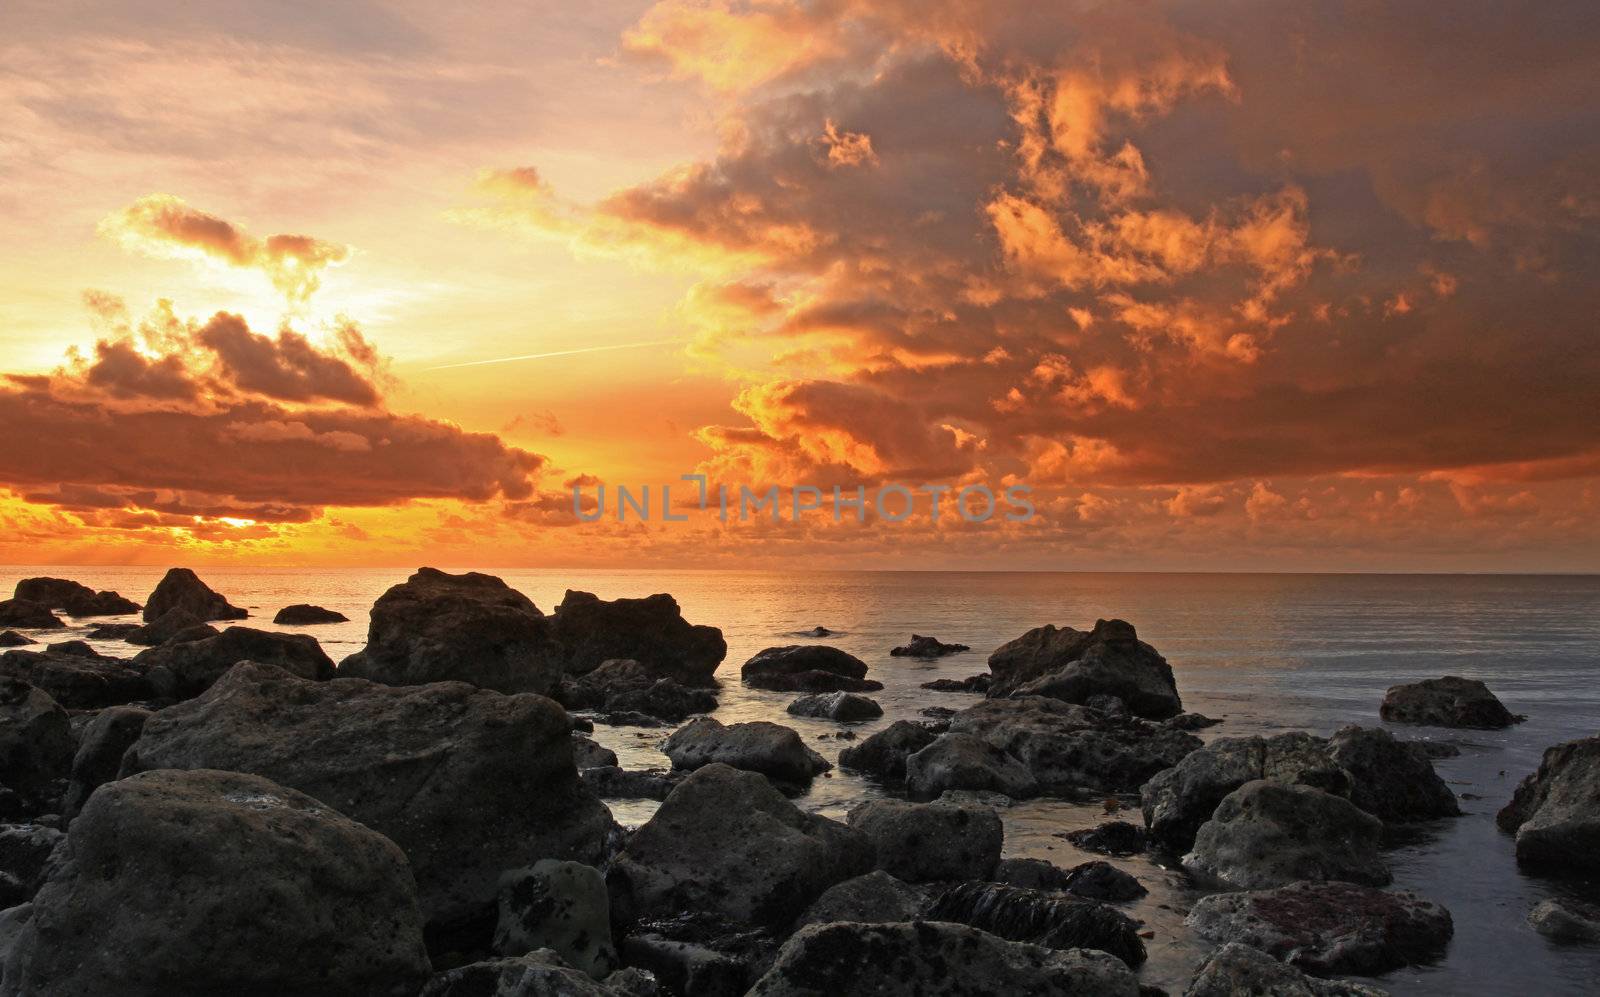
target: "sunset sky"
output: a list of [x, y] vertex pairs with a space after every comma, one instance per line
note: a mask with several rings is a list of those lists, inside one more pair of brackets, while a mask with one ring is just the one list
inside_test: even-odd
[[[1593, 2], [1494, 3], [753, 0], [485, 4], [7, 0], [0, 15], [0, 561], [15, 563], [1270, 570], [1600, 570], [1600, 16]], [[734, 486], [1030, 485], [1034, 521], [835, 522], [824, 512], [796, 522], [577, 523], [572, 482], [660, 486], [694, 472]]]

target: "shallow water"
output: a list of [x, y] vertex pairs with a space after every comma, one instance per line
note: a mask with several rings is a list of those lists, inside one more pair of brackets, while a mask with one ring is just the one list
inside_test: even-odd
[[[718, 718], [727, 723], [764, 718], [791, 725], [831, 761], [847, 742], [821, 738], [844, 725], [788, 716], [783, 710], [793, 696], [743, 688], [738, 665], [763, 647], [804, 641], [791, 633], [820, 625], [842, 632], [828, 641], [864, 659], [883, 689], [884, 719], [850, 726], [860, 737], [930, 706], [963, 707], [978, 697], [920, 690], [920, 682], [981, 672], [991, 649], [1043, 622], [1085, 627], [1099, 617], [1126, 618], [1171, 661], [1186, 708], [1227, 720], [1200, 735], [1207, 738], [1302, 729], [1325, 735], [1347, 723], [1381, 725], [1376, 711], [1387, 686], [1446, 673], [1482, 678], [1527, 722], [1502, 733], [1395, 728], [1400, 735], [1457, 741], [1463, 755], [1435, 763], [1463, 800], [1464, 818], [1436, 823], [1391, 850], [1396, 885], [1446, 905], [1454, 915], [1455, 939], [1439, 965], [1387, 974], [1377, 982], [1395, 994], [1591, 993], [1600, 974], [1600, 947], [1560, 946], [1542, 939], [1523, 920], [1535, 902], [1558, 893], [1600, 899], [1600, 884], [1544, 881], [1518, 872], [1509, 838], [1494, 829], [1493, 815], [1548, 745], [1600, 732], [1600, 577], [962, 573], [624, 572], [483, 569], [498, 574], [550, 612], [570, 586], [611, 598], [671, 592], [691, 622], [720, 626], [729, 644]], [[209, 569], [202, 576], [265, 627], [280, 606], [305, 600], [346, 613], [349, 624], [285, 629], [315, 634], [337, 661], [364, 644], [367, 608], [404, 571]], [[1179, 874], [1139, 857], [1113, 862], [1140, 877], [1152, 894], [1125, 908], [1154, 931], [1143, 981], [1180, 993], [1206, 949], [1182, 928], [1182, 917], [1200, 894]], [[1057, 835], [1107, 819], [1101, 806], [1036, 799], [1005, 810], [1007, 856], [1038, 856], [1066, 866], [1091, 859]], [[147, 568], [0, 568], [0, 593], [30, 574], [57, 574], [143, 601], [162, 572]], [[836, 770], [796, 802], [834, 817], [881, 791], [869, 781]], [[670, 731], [598, 727], [595, 735], [631, 768], [667, 764], [655, 747]], [[971, 645], [974, 651], [926, 663], [888, 656], [915, 631]], [[613, 804], [619, 820], [632, 826], [647, 819], [655, 804]], [[129, 646], [107, 641], [100, 649], [125, 656]]]

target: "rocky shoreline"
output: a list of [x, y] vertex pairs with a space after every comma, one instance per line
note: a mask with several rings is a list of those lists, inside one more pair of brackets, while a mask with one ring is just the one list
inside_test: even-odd
[[[782, 723], [724, 723], [715, 716], [726, 642], [716, 627], [687, 623], [671, 595], [609, 601], [573, 591], [548, 615], [497, 577], [422, 569], [373, 605], [367, 647], [336, 665], [313, 637], [229, 624], [249, 616], [184, 568], [171, 570], [142, 607], [143, 623], [105, 623], [92, 636], [129, 643], [129, 657], [106, 657], [79, 640], [28, 649], [72, 618], [141, 612], [130, 600], [62, 579], [25, 579], [0, 607], [0, 627], [19, 632], [0, 664], [0, 994], [766, 994], [1149, 993], [1137, 976], [1149, 931], [1125, 906], [1146, 893], [1136, 877], [1103, 861], [1065, 868], [1037, 859], [1001, 859], [1006, 833], [995, 808], [1032, 797], [1133, 799], [1142, 817], [1071, 835], [1084, 851], [1151, 857], [1215, 892], [1193, 906], [1186, 929], [1217, 949], [1195, 971], [1185, 993], [1374, 994], [1377, 986], [1335, 979], [1430, 963], [1447, 951], [1453, 929], [1449, 910], [1391, 884], [1383, 850], [1394, 831], [1454, 818], [1461, 810], [1423, 745], [1376, 727], [1205, 740], [1194, 733], [1217, 722], [1185, 711], [1171, 666], [1124, 621], [1035, 628], [994, 650], [986, 673], [942, 686], [987, 697], [943, 718], [902, 717], [841, 751], [839, 766], [877, 782], [887, 794], [833, 821], [790, 802], [834, 766]], [[1545, 876], [1593, 875], [1600, 841], [1600, 737], [1551, 747], [1497, 818], [1524, 869]], [[842, 725], [884, 715], [867, 663], [834, 646], [802, 642], [763, 649], [738, 670], [745, 686], [795, 695], [789, 713]], [[1482, 683], [1447, 676], [1391, 689], [1380, 707], [1384, 721], [1485, 730], [1518, 722]], [[660, 740], [671, 770], [631, 771], [583, 733], [594, 723], [632, 726]], [[1529, 914], [1537, 930], [1570, 942], [1600, 937], [1592, 905], [1546, 901]], [[631, 833], [616, 825], [603, 799], [660, 799], [657, 813]], [[916, 634], [893, 657], [958, 655], [966, 646]], [[297, 603], [279, 616], [314, 625], [339, 614]]]

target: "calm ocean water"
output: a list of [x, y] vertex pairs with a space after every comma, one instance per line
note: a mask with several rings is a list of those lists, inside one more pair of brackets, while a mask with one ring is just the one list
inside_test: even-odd
[[[881, 682], [884, 720], [852, 726], [862, 736], [929, 706], [962, 707], [977, 697], [921, 690], [920, 682], [981, 672], [992, 648], [1044, 622], [1084, 627], [1099, 617], [1125, 618], [1172, 662], [1186, 707], [1227, 721], [1201, 735], [1207, 738], [1302, 729], [1325, 735], [1347, 723], [1377, 725], [1382, 692], [1393, 683], [1447, 674], [1482, 678], [1525, 723], [1503, 732], [1461, 732], [1407, 728], [1396, 733], [1459, 742], [1463, 755], [1436, 764], [1462, 799], [1463, 818], [1441, 822], [1390, 852], [1397, 883], [1451, 909], [1456, 937], [1440, 965], [1386, 974], [1378, 983], [1396, 994], [1591, 994], [1600, 976], [1600, 947], [1556, 946], [1526, 927], [1525, 913], [1552, 894], [1600, 899], [1600, 884], [1540, 880], [1517, 871], [1510, 839], [1495, 829], [1492, 816], [1549, 745], [1600, 731], [1600, 576], [1493, 576], [696, 572], [504, 570], [485, 568], [524, 592], [548, 613], [570, 587], [612, 598], [671, 592], [691, 622], [721, 626], [729, 644], [719, 720], [771, 719], [794, 727], [832, 761], [843, 743], [818, 737], [840, 725], [788, 716], [783, 709], [792, 696], [745, 689], [738, 681], [739, 664], [764, 647], [797, 641], [789, 634], [819, 625], [842, 632], [830, 642], [864, 659]], [[368, 606], [408, 572], [397, 570], [255, 570], [211, 568], [201, 576], [266, 628], [275, 610], [290, 602], [314, 602], [350, 615], [350, 624], [289, 629], [315, 634], [336, 661], [363, 646]], [[1116, 862], [1139, 877], [1152, 894], [1128, 909], [1155, 932], [1142, 980], [1180, 993], [1206, 948], [1190, 940], [1181, 920], [1198, 895], [1177, 873], [1138, 858]], [[1035, 800], [1005, 810], [1007, 855], [1042, 857], [1067, 866], [1089, 859], [1057, 834], [1106, 819], [1100, 806]], [[162, 572], [157, 568], [0, 568], [0, 593], [30, 574], [57, 574], [144, 601]], [[870, 783], [836, 770], [797, 802], [835, 817], [877, 792]], [[599, 727], [595, 735], [633, 768], [668, 764], [655, 747], [668, 731]], [[891, 658], [887, 651], [914, 632], [969, 644], [974, 651], [928, 663]], [[618, 819], [632, 826], [648, 818], [653, 805], [615, 805]], [[110, 641], [101, 650], [126, 655], [129, 646]]]

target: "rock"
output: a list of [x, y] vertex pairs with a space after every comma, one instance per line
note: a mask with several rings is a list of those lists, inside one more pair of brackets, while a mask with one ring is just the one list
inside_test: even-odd
[[1343, 882], [1310, 883], [1302, 882], [1267, 891], [1215, 894], [1199, 900], [1185, 922], [1201, 936], [1214, 942], [1241, 942], [1313, 974], [1377, 975], [1406, 965], [1430, 962], [1441, 956], [1454, 931], [1449, 911], [1407, 892], [1382, 890]]
[[837, 635], [836, 632], [822, 626], [818, 625], [809, 630], [793, 632], [792, 636], [814, 638], [823, 638]]
[[181, 608], [200, 621], [245, 619], [248, 615], [246, 610], [233, 606], [223, 597], [200, 580], [192, 570], [185, 568], [173, 568], [166, 573], [148, 599], [143, 611], [143, 618], [146, 623], [154, 622], [173, 609]]
[[550, 693], [561, 676], [562, 654], [553, 635], [551, 623], [528, 598], [493, 576], [472, 572], [454, 575], [424, 566], [403, 583], [387, 589], [371, 609], [367, 646], [340, 663], [340, 674], [403, 687], [443, 681], [460, 681], [504, 693]]
[[1259, 950], [1236, 942], [1229, 942], [1216, 951], [1184, 991], [1184, 997], [1247, 997], [1251, 995], [1270, 995], [1274, 997], [1387, 997], [1387, 992], [1361, 984], [1339, 980], [1321, 980], [1311, 977]]
[[761, 776], [715, 762], [700, 768], [683, 781], [614, 859], [608, 876], [614, 909], [620, 910], [622, 923], [641, 918], [669, 918], [684, 910], [703, 911], [746, 925], [782, 930], [831, 885], [867, 872], [872, 866], [872, 846], [860, 833], [834, 821], [799, 810]]
[[655, 977], [664, 992], [701, 997], [741, 997], [770, 959], [769, 950], [775, 942], [766, 931], [744, 932], [726, 922], [700, 915], [685, 915], [664, 921], [651, 923], [650, 930], [637, 931], [622, 940], [622, 956], [630, 966], [641, 967]]
[[1034, 629], [997, 649], [988, 660], [994, 680], [988, 693], [992, 698], [1023, 694], [1043, 695], [1073, 703], [1083, 703], [1091, 696], [1102, 694], [1118, 697], [1138, 716], [1159, 720], [1179, 714], [1182, 707], [1170, 666], [1154, 648], [1138, 640], [1133, 626], [1121, 620], [1099, 620], [1089, 633], [1050, 625]]
[[66, 625], [44, 605], [31, 601], [13, 598], [8, 600], [0, 601], [0, 626], [30, 629], [61, 629]]
[[618, 758], [614, 751], [606, 748], [589, 738], [573, 736], [572, 740], [575, 763], [580, 770], [593, 767], [614, 766], [618, 765]]
[[1198, 713], [1189, 712], [1180, 714], [1162, 721], [1162, 725], [1171, 729], [1190, 731], [1205, 729], [1221, 724], [1224, 720], [1208, 717]]
[[653, 769], [640, 771], [625, 770], [615, 765], [605, 765], [580, 769], [580, 774], [583, 784], [588, 790], [601, 799], [648, 799], [664, 801], [674, 788], [683, 780], [684, 774]]
[[81, 640], [71, 640], [47, 644], [45, 653], [109, 660], [122, 660], [109, 656], [102, 656], [85, 641]]
[[307, 796], [261, 778], [237, 773], [163, 771], [143, 774], [100, 787], [77, 818], [19, 933], [5, 972], [5, 992], [92, 994], [296, 993], [305, 995], [386, 994], [417, 988], [430, 971], [411, 873], [401, 852], [389, 840]]
[[1064, 887], [1065, 891], [1081, 897], [1115, 903], [1128, 902], [1146, 896], [1149, 892], [1134, 876], [1104, 861], [1092, 861], [1076, 867], [1069, 872]]
[[801, 785], [809, 783], [814, 776], [832, 768], [831, 764], [804, 743], [796, 732], [787, 727], [764, 721], [725, 725], [711, 717], [702, 717], [680, 728], [662, 744], [661, 751], [671, 760], [675, 769], [690, 771], [718, 762], [740, 769], [760, 773], [782, 783]]
[[619, 967], [611, 935], [609, 900], [605, 880], [597, 868], [579, 863], [546, 859], [528, 868], [505, 873], [500, 879], [499, 910], [493, 945], [496, 954], [518, 956], [540, 949], [551, 949], [569, 965], [599, 980]]
[[349, 618], [341, 613], [311, 604], [294, 604], [282, 608], [274, 615], [273, 623], [280, 625], [315, 625], [348, 622]]
[[1001, 859], [990, 879], [994, 882], [1021, 888], [1051, 892], [1063, 892], [1071, 875], [1069, 871], [1061, 868], [1046, 860], [1030, 858]]
[[676, 723], [692, 715], [708, 713], [718, 708], [718, 699], [706, 689], [687, 687], [671, 679], [662, 678], [647, 687], [620, 692], [606, 697], [601, 708], [611, 713], [639, 713]]
[[1004, 835], [1000, 819], [992, 809], [935, 803], [922, 804], [880, 798], [857, 806], [848, 811], [848, 826], [861, 832], [876, 848], [876, 868], [907, 882], [990, 880], [1000, 859]]
[[669, 726], [668, 722], [656, 717], [635, 711], [618, 711], [597, 715], [593, 722], [610, 726], [629, 726], [647, 728], [659, 728]]
[[1552, 898], [1541, 902], [1530, 911], [1527, 919], [1529, 924], [1542, 935], [1560, 942], [1600, 942], [1600, 906], [1575, 900]]
[[[37, 824], [0, 825], [0, 910], [30, 901], [43, 883], [51, 854], [65, 835], [54, 828]], [[4, 946], [0, 943], [0, 964], [4, 961]]]
[[12, 650], [0, 654], [0, 677], [16, 678], [40, 688], [67, 709], [96, 709], [150, 697], [152, 690], [144, 675], [120, 659], [22, 650]]
[[553, 951], [541, 950], [524, 955], [483, 960], [435, 974], [422, 989], [418, 997], [617, 997], [626, 992], [613, 987], [606, 982], [596, 981], [578, 969], [565, 965]]
[[121, 638], [132, 644], [143, 646], [156, 646], [170, 642], [201, 639], [216, 635], [220, 631], [201, 620], [186, 608], [178, 606], [141, 627], [135, 627], [125, 633]]
[[98, 786], [116, 779], [126, 750], [138, 739], [152, 711], [136, 706], [113, 706], [100, 711], [82, 731], [71, 766], [69, 784], [63, 803], [63, 814], [70, 819], [77, 814]]
[[0, 677], [0, 771], [6, 786], [34, 804], [50, 804], [60, 791], [55, 784], [69, 773], [75, 748], [67, 714], [57, 702], [44, 691], [16, 678]]
[[1078, 848], [1091, 852], [1115, 856], [1128, 856], [1144, 851], [1146, 844], [1146, 833], [1143, 828], [1125, 821], [1109, 821], [1093, 827], [1066, 832], [1063, 836]]
[[764, 649], [742, 665], [741, 676], [747, 686], [776, 691], [815, 692], [866, 692], [882, 690], [881, 683], [866, 679], [867, 665], [858, 658], [834, 647], [823, 645], [790, 645]]
[[1351, 774], [1352, 782], [1349, 798], [1355, 805], [1385, 821], [1406, 822], [1453, 816], [1461, 814], [1455, 795], [1435, 771], [1425, 752], [1417, 746], [1400, 742], [1380, 728], [1364, 728], [1352, 725], [1338, 730], [1329, 741], [1329, 758]]
[[885, 871], [879, 870], [834, 884], [805, 910], [796, 923], [796, 929], [812, 924], [840, 921], [867, 922], [891, 922], [915, 920], [920, 917], [927, 900], [919, 890]]
[[988, 790], [1002, 793], [1015, 799], [1026, 798], [1037, 794], [1038, 786], [1030, 772], [1017, 760], [985, 740], [966, 734], [948, 733], [906, 758], [906, 784], [909, 792], [916, 798], [931, 799], [950, 789]]
[[15, 598], [36, 602], [47, 607], [61, 610], [71, 616], [80, 618], [97, 616], [130, 614], [139, 612], [142, 607], [113, 591], [96, 591], [75, 581], [46, 577], [22, 579], [16, 584]]
[[983, 694], [987, 692], [991, 687], [993, 676], [985, 673], [971, 676], [963, 680], [940, 679], [922, 683], [921, 688], [934, 691], [963, 692]]
[[1193, 851], [1182, 860], [1190, 871], [1242, 889], [1270, 888], [1301, 880], [1337, 880], [1379, 886], [1389, 883], [1392, 877], [1379, 852], [1382, 822], [1347, 801], [1312, 787], [1256, 779], [1233, 792], [1220, 803], [1211, 819], [1198, 831]]
[[908, 644], [891, 649], [890, 656], [904, 656], [922, 658], [934, 658], [969, 651], [971, 647], [958, 643], [946, 644], [933, 637], [913, 634]]
[[887, 997], [953, 997], [984, 994], [1049, 994], [1136, 997], [1140, 991], [1134, 975], [1119, 961], [1095, 952], [1061, 951], [1007, 941], [980, 930], [956, 924], [918, 921], [909, 923], [875, 924], [848, 923], [813, 924], [796, 933], [783, 947], [770, 970], [757, 981], [749, 997], [825, 997], [842, 994], [875, 994]]
[[1482, 681], [1451, 676], [1393, 686], [1388, 689], [1380, 709], [1382, 719], [1394, 723], [1477, 729], [1502, 729], [1526, 719], [1511, 713], [1493, 694]]
[[1521, 865], [1559, 875], [1579, 875], [1600, 872], [1600, 737], [1590, 737], [1551, 747], [1545, 750], [1539, 769], [1522, 780], [1509, 803], [1497, 813], [1499, 829], [1516, 835], [1516, 856]]
[[936, 898], [927, 913], [931, 919], [959, 922], [1012, 941], [1026, 942], [1056, 949], [1093, 949], [1108, 953], [1134, 968], [1146, 961], [1146, 951], [1138, 933], [1140, 924], [1115, 908], [1095, 900], [989, 883], [963, 883], [947, 890]]
[[11, 648], [25, 646], [36, 643], [35, 641], [18, 633], [14, 630], [7, 630], [0, 633], [0, 647]]
[[841, 722], [857, 722], [881, 717], [883, 713], [881, 706], [870, 698], [855, 693], [835, 692], [815, 694], [801, 697], [788, 704], [787, 712], [794, 715], [834, 720]]
[[909, 756], [933, 743], [939, 735], [925, 725], [911, 721], [901, 720], [867, 738], [859, 744], [840, 751], [839, 761], [842, 766], [876, 775], [881, 778], [898, 781], [905, 779], [905, 763]]
[[554, 702], [535, 695], [505, 696], [458, 682], [396, 687], [355, 679], [308, 682], [273, 666], [247, 662], [234, 667], [200, 697], [157, 712], [123, 760], [124, 774], [156, 768], [237, 770], [255, 773], [309, 794], [392, 839], [410, 859], [425, 916], [437, 932], [485, 916], [495, 905], [500, 872], [552, 857], [597, 864], [611, 823], [609, 811], [578, 782], [567, 716]]
[[553, 617], [555, 635], [564, 656], [565, 671], [581, 675], [610, 659], [633, 659], [645, 665], [656, 677], [665, 677], [691, 687], [715, 687], [714, 672], [726, 655], [726, 643], [719, 628], [686, 623], [673, 596], [665, 594], [605, 601], [590, 593], [568, 590]]
[[246, 660], [266, 665], [274, 665], [298, 677], [315, 681], [325, 681], [334, 675], [334, 664], [314, 638], [306, 635], [265, 631], [234, 625], [213, 636], [191, 641], [174, 641], [140, 652], [133, 660], [134, 667], [143, 669], [147, 680], [156, 694], [169, 699], [183, 700], [199, 695], [236, 664]]

